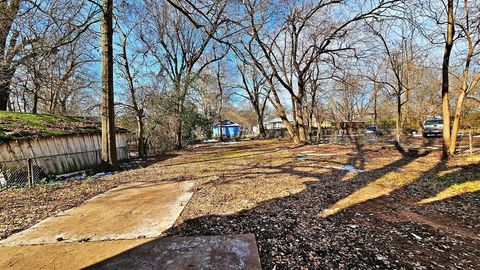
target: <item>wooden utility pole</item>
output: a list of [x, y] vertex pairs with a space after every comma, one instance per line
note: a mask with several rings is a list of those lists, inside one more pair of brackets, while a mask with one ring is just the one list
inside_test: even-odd
[[101, 40], [102, 44], [102, 86], [101, 109], [102, 141], [102, 153], [101, 157], [106, 169], [116, 169], [118, 165], [116, 149], [115, 130], [114, 99], [113, 76], [113, 48], [112, 44], [113, 34], [113, 26], [112, 22], [113, 12], [113, 0], [102, 0]]

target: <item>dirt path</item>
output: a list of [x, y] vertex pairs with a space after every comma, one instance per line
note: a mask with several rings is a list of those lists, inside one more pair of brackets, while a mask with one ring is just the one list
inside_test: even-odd
[[140, 183], [126, 184], [95, 197], [78, 207], [66, 211], [58, 215], [42, 221], [29, 229], [16, 234], [0, 242], [0, 269], [76, 269], [88, 266], [149, 241], [158, 236], [173, 225], [192, 195], [190, 191], [193, 186], [193, 182], [187, 182], [158, 184], [152, 183]]

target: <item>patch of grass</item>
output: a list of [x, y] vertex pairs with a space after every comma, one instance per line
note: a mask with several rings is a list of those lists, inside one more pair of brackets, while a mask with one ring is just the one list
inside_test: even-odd
[[10, 140], [36, 136], [48, 136], [61, 135], [75, 133], [87, 133], [98, 132], [99, 130], [97, 122], [90, 118], [74, 116], [51, 115], [45, 114], [34, 114], [14, 112], [2, 112], [0, 114], [0, 141], [6, 141]]
[[477, 181], [468, 181], [463, 183], [457, 184], [455, 184], [447, 188], [440, 192], [436, 195], [432, 197], [428, 198], [422, 200], [416, 203], [420, 205], [443, 200], [460, 195], [466, 193], [470, 193], [480, 191], [480, 180], [475, 180]]

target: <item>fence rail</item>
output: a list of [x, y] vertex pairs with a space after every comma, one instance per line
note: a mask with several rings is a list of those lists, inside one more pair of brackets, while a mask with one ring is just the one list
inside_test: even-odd
[[[0, 161], [0, 191], [12, 187], [31, 187], [42, 182], [46, 182], [54, 178], [53, 176], [87, 169], [93, 169], [101, 164], [101, 150], [94, 150], [74, 153], [62, 154], [13, 160]], [[121, 160], [129, 157], [124, 154], [128, 152], [126, 147], [119, 147], [116, 151]]]

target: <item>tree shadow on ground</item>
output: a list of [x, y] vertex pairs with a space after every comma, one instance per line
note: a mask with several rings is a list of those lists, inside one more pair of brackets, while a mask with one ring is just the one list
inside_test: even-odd
[[[166, 232], [166, 236], [224, 235], [251, 233], [255, 234], [263, 269], [297, 269], [301, 268], [316, 269], [332, 268], [337, 269], [356, 269], [377, 268], [386, 269], [435, 268], [439, 265], [450, 267], [474, 268], [480, 264], [479, 240], [467, 235], [458, 235], [428, 222], [415, 216], [407, 216], [402, 213], [412, 211], [419, 216], [437, 211], [438, 203], [419, 206], [408, 202], [408, 197], [417, 201], [437, 193], [454, 183], [468, 181], [480, 177], [480, 170], [477, 165], [461, 166], [455, 171], [440, 161], [430, 168], [422, 168], [422, 160], [429, 159], [430, 151], [417, 154], [406, 155], [380, 168], [366, 171], [358, 174], [347, 181], [340, 181], [349, 171], [331, 169], [329, 172], [319, 172], [297, 171], [298, 168], [306, 165], [289, 163], [276, 166], [265, 166], [258, 163], [255, 168], [273, 170], [273, 174], [315, 178], [319, 180], [302, 183], [306, 186], [302, 192], [257, 203], [253, 208], [242, 210], [230, 215], [207, 215], [193, 218], [189, 217]], [[334, 204], [390, 174], [402, 175], [402, 169], [412, 166], [413, 163], [419, 163], [420, 169], [412, 180], [395, 186], [391, 191], [380, 196], [372, 195], [369, 199], [352, 204], [346, 208], [324, 217], [319, 214]], [[472, 204], [466, 204], [463, 195], [440, 202], [449, 206], [452, 200], [459, 200], [446, 211], [456, 213], [458, 218], [478, 210], [478, 193], [469, 193], [470, 198], [476, 197]], [[362, 170], [368, 160], [365, 150], [358, 143], [356, 154], [348, 158], [347, 164], [357, 164]], [[113, 264], [121, 258], [132, 255], [139, 246], [92, 266], [91, 269]], [[233, 182], [246, 173], [244, 170], [225, 175], [218, 184]], [[449, 170], [443, 177], [454, 180], [436, 185], [428, 185], [428, 181]], [[480, 217], [473, 214], [474, 222], [478, 223]], [[161, 237], [150, 242], [160, 241]]]

